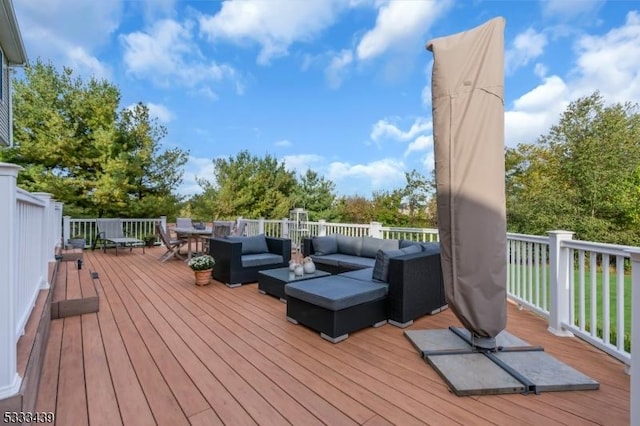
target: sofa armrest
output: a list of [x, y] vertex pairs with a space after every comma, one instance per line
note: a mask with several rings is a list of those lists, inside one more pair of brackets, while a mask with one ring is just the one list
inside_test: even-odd
[[215, 268], [226, 270], [241, 268], [242, 242], [229, 240], [222, 238], [217, 238], [213, 237], [209, 239], [209, 254], [214, 257], [216, 264]]
[[388, 312], [389, 319], [401, 324], [406, 324], [421, 316], [433, 313], [446, 305], [442, 272], [440, 261], [440, 254], [414, 253], [390, 259], [389, 269]]
[[291, 258], [291, 240], [287, 238], [266, 237], [267, 245], [270, 253], [282, 255], [284, 260], [287, 264]]
[[313, 238], [303, 238], [302, 243], [302, 255], [305, 257], [309, 256], [315, 253], [315, 250], [313, 246]]

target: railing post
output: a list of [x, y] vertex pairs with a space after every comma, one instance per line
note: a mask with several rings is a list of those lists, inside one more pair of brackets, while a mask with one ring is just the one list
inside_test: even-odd
[[18, 173], [21, 167], [13, 164], [0, 163], [0, 200], [4, 201], [0, 203], [0, 235], [5, 235], [5, 241], [0, 246], [0, 400], [17, 394], [21, 383], [21, 379], [17, 371], [17, 343], [15, 337], [16, 320], [15, 303], [17, 281], [16, 260], [15, 251], [17, 226], [16, 209], [16, 184]]
[[71, 236], [70, 223], [71, 217], [69, 216], [63, 216], [63, 224], [62, 247], [66, 247], [67, 243]]
[[45, 204], [43, 211], [42, 229], [40, 246], [41, 254], [41, 260], [40, 264], [41, 270], [41, 278], [40, 289], [47, 289], [51, 287], [48, 281], [48, 263], [54, 260], [55, 250], [53, 241], [51, 241], [51, 231], [54, 226], [52, 222], [53, 218], [52, 210], [53, 210], [52, 194], [40, 192], [32, 194], [42, 200]]
[[56, 242], [55, 248], [64, 247], [63, 235], [62, 226], [62, 222], [63, 202], [55, 202], [55, 225], [54, 223], [55, 229], [54, 231]]
[[287, 218], [282, 218], [281, 221], [281, 237], [284, 238], [289, 238], [289, 219]]
[[264, 217], [260, 217], [258, 220], [258, 235], [260, 234], [264, 234], [265, 230], [265, 219]]
[[161, 226], [166, 233], [167, 231], [167, 216], [160, 216], [160, 222]]
[[557, 230], [548, 232], [549, 236], [550, 291], [549, 325], [548, 330], [552, 333], [558, 336], [573, 336], [573, 333], [563, 330], [562, 323], [568, 323], [570, 320], [570, 306], [571, 300], [570, 296], [569, 269], [571, 264], [569, 250], [561, 247], [563, 241], [572, 240], [574, 232]]
[[369, 231], [369, 236], [372, 237], [378, 238], [382, 238], [382, 233], [381, 226], [382, 228], [382, 223], [373, 221], [375, 222], [370, 222]]
[[326, 220], [322, 219], [321, 219], [317, 222], [319, 222], [318, 229], [318, 236], [326, 236]]
[[630, 424], [635, 425], [640, 424], [640, 249], [628, 250], [630, 254], [632, 266], [631, 275], [631, 345], [630, 390]]

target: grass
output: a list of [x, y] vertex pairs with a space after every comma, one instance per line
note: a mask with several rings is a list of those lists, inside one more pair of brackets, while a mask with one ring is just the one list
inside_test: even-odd
[[[617, 340], [617, 289], [618, 285], [615, 271], [613, 267], [609, 274], [609, 302], [610, 342], [615, 345]], [[625, 272], [624, 279], [624, 323], [625, 345], [626, 350], [630, 350], [631, 312], [631, 275]], [[599, 267], [595, 274], [596, 296], [595, 300], [597, 336], [602, 337], [603, 333], [603, 289], [604, 273]], [[584, 308], [585, 328], [590, 331], [591, 325], [592, 296], [591, 292], [592, 274], [587, 266], [584, 272]], [[572, 287], [574, 307], [575, 324], [579, 326], [580, 313], [579, 309], [580, 305], [579, 285], [580, 273], [576, 268], [573, 275], [574, 282]], [[520, 277], [525, 280], [530, 272], [534, 272], [532, 280], [535, 280], [535, 271], [530, 271], [529, 265], [509, 265], [513, 281], [519, 269]], [[550, 280], [549, 269], [548, 265], [541, 267], [541, 275], [546, 273], [546, 299], [546, 306], [549, 306], [549, 299], [550, 293], [549, 286]]]

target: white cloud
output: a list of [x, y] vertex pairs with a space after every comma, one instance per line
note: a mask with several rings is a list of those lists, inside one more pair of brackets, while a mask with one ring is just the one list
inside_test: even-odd
[[538, 137], [546, 132], [558, 120], [568, 104], [569, 92], [565, 83], [559, 76], [552, 76], [545, 79], [544, 83], [525, 94], [515, 101], [513, 110], [505, 112], [505, 140], [507, 146], [514, 146], [520, 143], [534, 143]]
[[94, 52], [107, 43], [120, 24], [122, 12], [122, 1], [87, 2], [86, 0], [53, 0], [44, 2], [40, 0], [21, 0], [13, 2], [21, 32], [30, 61], [34, 61], [39, 58], [46, 62], [50, 61], [57, 66], [69, 66], [79, 75], [107, 78], [111, 75], [109, 67], [98, 60]]
[[292, 146], [292, 145], [291, 141], [284, 139], [285, 140], [280, 140], [275, 142], [274, 145], [280, 147], [288, 147]]
[[214, 170], [212, 158], [206, 158], [189, 156], [185, 169], [182, 184], [178, 187], [177, 192], [182, 195], [189, 196], [203, 192], [201, 186], [196, 182], [196, 178], [205, 179], [209, 181], [214, 181]]
[[361, 60], [372, 59], [390, 50], [407, 49], [413, 49], [420, 45], [424, 45], [423, 37], [436, 20], [442, 16], [450, 7], [451, 1], [445, 0], [443, 1], [391, 1], [380, 6], [375, 27], [364, 35], [357, 47], [357, 57]]
[[254, 42], [260, 45], [261, 49], [257, 59], [258, 63], [264, 65], [269, 63], [272, 59], [287, 55], [289, 48], [293, 43], [311, 41], [323, 30], [335, 22], [338, 11], [345, 6], [344, 2], [336, 0], [308, 0], [302, 1], [272, 0], [268, 1], [258, 0], [245, 0], [243, 1], [225, 1], [218, 13], [212, 16], [202, 16], [199, 20], [201, 31], [212, 41], [223, 39], [238, 43]]
[[120, 38], [124, 48], [124, 60], [128, 73], [142, 79], [150, 79], [155, 83], [162, 86], [173, 86], [177, 84], [192, 88], [198, 87], [197, 93], [203, 91], [209, 98], [214, 98], [218, 95], [211, 89], [202, 88], [210, 83], [228, 80], [234, 84], [237, 92], [241, 92], [242, 85], [234, 68], [226, 64], [218, 64], [203, 57], [192, 36], [193, 24], [188, 21], [181, 23], [167, 18], [156, 22], [146, 31], [139, 31], [124, 35]]
[[353, 61], [353, 53], [349, 50], [345, 49], [338, 53], [333, 55], [333, 57], [325, 70], [325, 74], [329, 87], [335, 89], [341, 85], [347, 70], [347, 68]]
[[405, 131], [400, 130], [397, 126], [386, 119], [380, 120], [374, 124], [370, 136], [372, 140], [376, 142], [385, 138], [394, 139], [400, 141], [407, 141], [413, 139], [419, 134], [428, 131], [432, 129], [432, 125], [431, 121], [423, 117], [417, 117], [409, 130]]
[[353, 178], [363, 178], [369, 180], [373, 189], [379, 189], [385, 187], [394, 183], [403, 182], [405, 177], [404, 172], [405, 165], [402, 161], [387, 158], [382, 160], [374, 161], [367, 164], [357, 164], [353, 165], [346, 162], [331, 162], [328, 169], [328, 179], [337, 182]]
[[166, 106], [149, 102], [148, 101], [147, 106], [151, 117], [155, 117], [159, 122], [164, 123], [168, 123], [174, 119], [174, 115]]
[[422, 135], [417, 137], [414, 141], [410, 143], [406, 150], [405, 149], [404, 156], [407, 157], [411, 152], [418, 151], [426, 151], [433, 148], [433, 135]]
[[607, 102], [640, 102], [640, 12], [632, 11], [627, 14], [626, 21], [623, 26], [611, 30], [602, 36], [583, 36], [576, 44], [576, 51], [579, 56], [576, 67], [573, 72], [577, 77], [572, 85], [574, 97], [590, 95], [597, 88]]
[[320, 163], [325, 159], [323, 157], [318, 155], [312, 154], [300, 154], [298, 155], [292, 155], [284, 156], [283, 160], [285, 164], [285, 168], [289, 171], [293, 171], [299, 174], [303, 174], [309, 169], [315, 169], [312, 165]]
[[[581, 97], [590, 95], [598, 89], [605, 101], [609, 103], [640, 102], [640, 46], [640, 13], [633, 11], [628, 13], [625, 24], [600, 36], [582, 36], [575, 45], [577, 57], [574, 67], [564, 80], [558, 76], [545, 77], [541, 84], [516, 100], [512, 110], [505, 112], [506, 142], [509, 147], [520, 143], [532, 143], [541, 135], [546, 134], [552, 125], [558, 122], [569, 103]], [[535, 66], [536, 75], [544, 75], [546, 68], [540, 64]]]
[[537, 32], [531, 28], [529, 28], [525, 31], [517, 35], [514, 39], [511, 47], [506, 51], [505, 56], [506, 69], [508, 73], [515, 71], [516, 69], [526, 65], [532, 60], [542, 55], [547, 44], [547, 38], [545, 34]]

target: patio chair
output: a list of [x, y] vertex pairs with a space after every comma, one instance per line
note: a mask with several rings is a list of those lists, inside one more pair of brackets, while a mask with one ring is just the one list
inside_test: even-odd
[[130, 251], [131, 251], [133, 247], [142, 247], [143, 255], [145, 252], [145, 242], [141, 239], [129, 237], [124, 232], [121, 219], [96, 219], [97, 236], [93, 244], [92, 249], [95, 249], [98, 243], [102, 243], [103, 252], [106, 252], [107, 247], [115, 247], [116, 257], [118, 254], [118, 247], [129, 247]]
[[235, 225], [233, 227], [230, 235], [233, 236], [244, 236], [245, 231], [247, 226], [247, 222], [241, 220]]
[[155, 228], [156, 232], [160, 237], [162, 242], [166, 248], [166, 252], [160, 257], [160, 261], [164, 262], [172, 258], [184, 259], [184, 258], [179, 251], [181, 247], [187, 244], [187, 240], [178, 238], [179, 239], [172, 239], [168, 233], [165, 230], [160, 223], [156, 223]]

